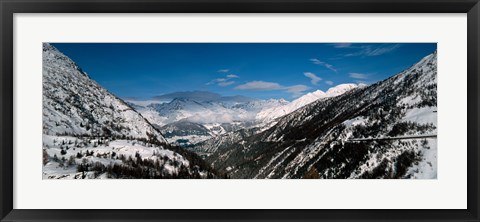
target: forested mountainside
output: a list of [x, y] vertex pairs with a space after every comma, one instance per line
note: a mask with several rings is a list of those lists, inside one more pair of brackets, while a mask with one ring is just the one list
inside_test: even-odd
[[[357, 88], [335, 97], [319, 99], [281, 118], [269, 128], [250, 133], [243, 130], [208, 140], [201, 144], [198, 152], [215, 151], [205, 159], [217, 170], [227, 173], [232, 178], [436, 178], [437, 160], [436, 128], [437, 124], [437, 56], [434, 52], [403, 72], [367, 87]], [[426, 138], [411, 138], [415, 135], [426, 135]], [[205, 149], [205, 143], [208, 143], [209, 149]]]

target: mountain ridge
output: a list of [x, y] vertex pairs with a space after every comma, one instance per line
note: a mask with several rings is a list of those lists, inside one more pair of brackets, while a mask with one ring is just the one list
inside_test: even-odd
[[[78, 65], [51, 45], [45, 42], [43, 53], [43, 117], [44, 133], [52, 135], [56, 134], [89, 135], [115, 134], [118, 136], [149, 138], [153, 136], [160, 142], [166, 142], [162, 135], [142, 116], [126, 103], [100, 86], [80, 69]], [[107, 115], [111, 117], [109, 120], [102, 117]]]
[[321, 90], [317, 90], [313, 92], [308, 93], [293, 101], [289, 103], [279, 107], [273, 107], [269, 109], [263, 110], [257, 114], [256, 119], [260, 121], [267, 122], [283, 116], [288, 114], [294, 111], [319, 99], [332, 97], [340, 95], [348, 91], [360, 87], [356, 84], [351, 83], [349, 84], [340, 84], [334, 87], [329, 88], [326, 93]]
[[216, 169], [227, 173], [233, 178], [304, 178], [308, 176], [316, 178], [436, 178], [436, 138], [386, 141], [349, 142], [349, 138], [373, 138], [377, 137], [431, 134], [436, 134], [436, 51], [402, 72], [387, 79], [368, 86], [349, 91], [339, 96], [317, 100], [281, 118], [272, 127], [243, 137], [236, 134], [221, 140], [230, 142], [228, 146], [221, 146], [223, 142], [205, 141], [218, 147], [209, 147], [215, 152], [206, 158]]

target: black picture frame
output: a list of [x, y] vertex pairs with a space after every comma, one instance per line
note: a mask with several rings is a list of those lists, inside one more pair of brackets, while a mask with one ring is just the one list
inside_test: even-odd
[[[373, 220], [426, 221], [480, 221], [479, 210], [479, 154], [478, 150], [479, 140], [479, 73], [479, 35], [480, 7], [479, 0], [254, 0], [140, 0], [82, 0], [0, 0], [1, 20], [1, 58], [0, 62], [1, 72], [0, 102], [1, 112], [0, 155], [1, 161], [0, 186], [1, 205], [0, 214], [1, 221], [198, 221], [305, 221], [309, 220], [334, 221], [369, 221]], [[13, 107], [14, 98], [13, 91], [13, 14], [18, 13], [180, 13], [188, 13], [467, 13], [468, 41], [468, 117], [468, 173], [468, 198], [467, 209], [461, 210], [316, 210], [174, 210], [33, 210], [13, 209], [13, 147], [13, 118], [15, 114]]]

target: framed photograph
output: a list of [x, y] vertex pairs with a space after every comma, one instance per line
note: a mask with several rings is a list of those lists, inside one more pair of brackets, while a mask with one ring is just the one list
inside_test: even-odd
[[330, 220], [480, 221], [478, 199], [478, 167], [479, 7], [478, 1], [320, 1], [141, 1], [1, 1], [2, 20], [1, 101], [1, 221], [81, 220], [104, 221], [188, 221], [205, 220], [238, 221], [282, 220], [288, 221]]

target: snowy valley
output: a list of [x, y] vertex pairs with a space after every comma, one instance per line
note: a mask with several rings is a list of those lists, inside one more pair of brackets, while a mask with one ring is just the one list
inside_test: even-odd
[[94, 81], [73, 61], [50, 44], [44, 43], [43, 51], [43, 179], [118, 179], [145, 178], [232, 178], [236, 179], [287, 178], [297, 179], [304, 178], [340, 179], [349, 178], [397, 178], [434, 179], [437, 175], [437, 51], [430, 54], [409, 68], [389, 78], [370, 85], [360, 84], [340, 84], [325, 91], [317, 90], [305, 94], [291, 101], [280, 99], [259, 99], [242, 96], [226, 96], [206, 91], [185, 91], [169, 93], [144, 100], [118, 98]]

